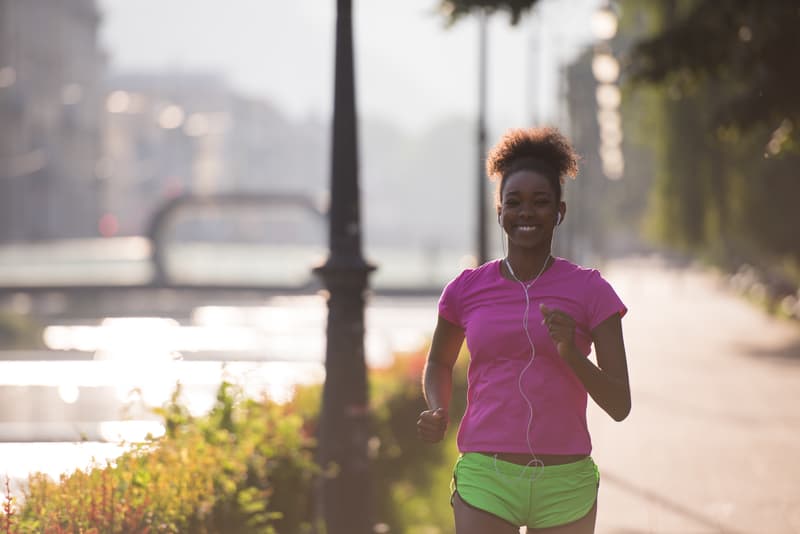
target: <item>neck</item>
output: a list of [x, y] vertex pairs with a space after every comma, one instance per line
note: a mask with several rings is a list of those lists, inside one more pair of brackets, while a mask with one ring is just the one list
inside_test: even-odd
[[537, 252], [523, 253], [510, 250], [504, 261], [508, 262], [506, 269], [510, 265], [511, 269], [508, 273], [512, 279], [515, 278], [521, 281], [526, 281], [534, 279], [547, 269], [551, 255], [549, 250], [544, 253]]

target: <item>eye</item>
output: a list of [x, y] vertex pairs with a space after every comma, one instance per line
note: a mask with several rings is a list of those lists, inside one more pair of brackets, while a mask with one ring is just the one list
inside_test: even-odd
[[513, 207], [519, 205], [519, 201], [516, 199], [507, 199], [504, 201], [504, 205], [506, 206]]

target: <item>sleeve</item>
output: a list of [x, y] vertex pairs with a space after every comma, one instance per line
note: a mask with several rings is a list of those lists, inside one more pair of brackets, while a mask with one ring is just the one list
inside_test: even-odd
[[462, 273], [450, 281], [443, 290], [438, 303], [438, 311], [439, 315], [448, 321], [463, 328], [461, 320], [462, 311], [461, 307], [460, 290], [464, 273]]
[[589, 321], [590, 330], [592, 330], [604, 321], [614, 314], [619, 314], [622, 318], [627, 312], [627, 308], [613, 288], [601, 275], [598, 270], [593, 270], [588, 281], [587, 296], [587, 313]]

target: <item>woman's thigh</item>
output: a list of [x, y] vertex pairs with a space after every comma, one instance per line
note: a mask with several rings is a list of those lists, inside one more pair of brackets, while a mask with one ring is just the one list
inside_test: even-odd
[[519, 529], [508, 522], [490, 513], [472, 507], [463, 501], [456, 491], [453, 495], [452, 501], [455, 519], [456, 534], [519, 534]]
[[595, 530], [595, 526], [597, 509], [597, 500], [585, 516], [577, 520], [567, 524], [550, 527], [532, 529], [528, 528], [528, 534], [593, 534]]

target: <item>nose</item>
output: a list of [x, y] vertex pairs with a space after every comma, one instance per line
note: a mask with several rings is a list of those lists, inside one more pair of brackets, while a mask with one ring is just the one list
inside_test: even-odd
[[531, 216], [534, 212], [533, 205], [526, 203], [521, 203], [518, 214], [522, 217], [526, 218]]

